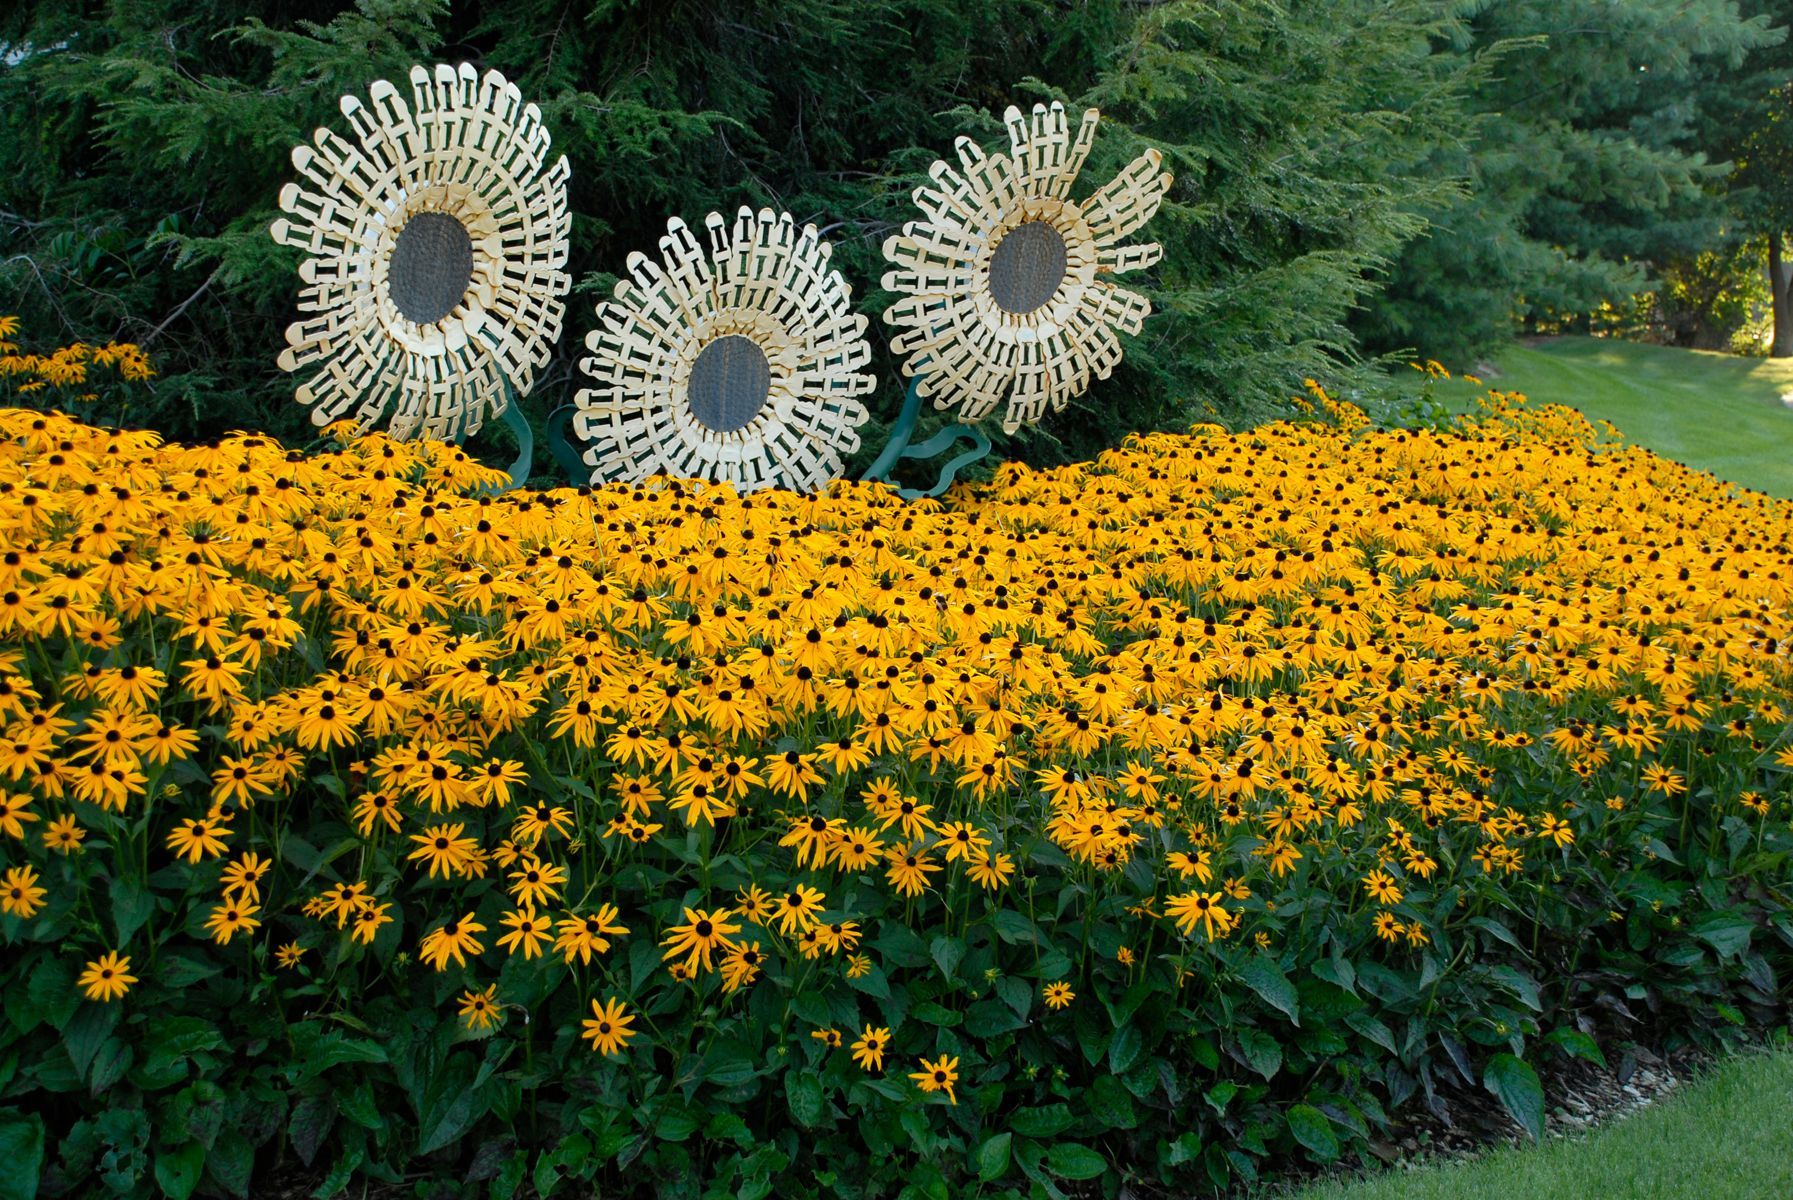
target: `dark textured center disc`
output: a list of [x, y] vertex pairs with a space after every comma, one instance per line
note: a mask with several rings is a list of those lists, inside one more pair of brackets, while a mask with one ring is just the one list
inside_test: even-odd
[[1048, 222], [1035, 220], [1022, 223], [1008, 232], [994, 250], [990, 262], [990, 290], [997, 304], [1009, 314], [1027, 314], [1049, 302], [1056, 293], [1066, 274], [1066, 244], [1061, 234]]
[[732, 432], [749, 424], [759, 412], [768, 398], [770, 385], [769, 363], [765, 354], [753, 340], [739, 335], [724, 335], [707, 344], [693, 363], [688, 383], [688, 402], [693, 415], [701, 424], [716, 432]]
[[388, 281], [390, 298], [402, 316], [416, 324], [430, 324], [448, 316], [463, 300], [473, 273], [473, 256], [470, 236], [464, 226], [452, 216], [437, 212], [421, 212], [413, 215], [399, 232], [391, 256]]

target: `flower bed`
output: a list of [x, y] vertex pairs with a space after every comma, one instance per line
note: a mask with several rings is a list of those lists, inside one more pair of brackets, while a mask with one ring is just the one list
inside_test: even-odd
[[1396, 1109], [1483, 1084], [1536, 1129], [1538, 1054], [1599, 1055], [1589, 1018], [1742, 1024], [1783, 1012], [1793, 936], [1787, 893], [1789, 509], [1636, 450], [1603, 444], [1577, 415], [1500, 399], [1452, 432], [1377, 431], [1315, 389], [1312, 421], [1136, 439], [1094, 462], [1046, 472], [1005, 465], [991, 484], [914, 506], [873, 485], [744, 498], [696, 483], [481, 495], [496, 476], [453, 447], [370, 438], [309, 458], [252, 435], [188, 448], [25, 410], [0, 411], [0, 686], [4, 972], [0, 1142], [56, 1189], [248, 1193], [252, 1176], [295, 1158], [342, 1184], [429, 1174], [503, 1195], [590, 1180], [606, 1191], [943, 1195], [970, 1181], [1047, 1193], [1100, 1175], [1193, 1190], [1253, 1177], [1267, 1159], [1352, 1154]]

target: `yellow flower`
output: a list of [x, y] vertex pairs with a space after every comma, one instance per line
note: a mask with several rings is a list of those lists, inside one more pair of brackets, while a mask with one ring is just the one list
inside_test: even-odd
[[526, 961], [541, 954], [543, 945], [549, 942], [552, 922], [538, 916], [533, 908], [528, 906], [501, 916], [500, 922], [508, 931], [497, 938], [497, 944], [513, 955], [520, 951]]
[[439, 972], [445, 970], [451, 957], [459, 966], [466, 966], [465, 954], [480, 954], [484, 948], [475, 935], [486, 931], [486, 927], [475, 920], [471, 911], [460, 918], [449, 922], [425, 935], [419, 947], [420, 957], [431, 964]]
[[1056, 1010], [1068, 1007], [1075, 999], [1075, 994], [1067, 982], [1059, 981], [1046, 984], [1043, 990], [1043, 1000], [1048, 1007]]
[[96, 960], [88, 962], [77, 983], [89, 1000], [106, 1002], [123, 997], [139, 979], [129, 973], [131, 958], [122, 957], [115, 952], [108, 952]]
[[165, 844], [188, 863], [196, 863], [203, 857], [216, 857], [222, 855], [227, 848], [224, 840], [231, 832], [220, 820], [206, 819], [184, 819], [169, 835]]
[[601, 1006], [597, 1000], [592, 1001], [593, 1017], [582, 1022], [583, 1027], [582, 1038], [591, 1041], [593, 1051], [609, 1056], [620, 1052], [637, 1033], [631, 1027], [635, 1018], [627, 1013], [622, 1001], [608, 997]]
[[257, 905], [241, 900], [226, 900], [214, 908], [204, 925], [218, 944], [227, 945], [238, 932], [251, 932], [261, 924], [254, 915], [260, 911]]
[[0, 911], [24, 919], [30, 919], [42, 906], [47, 890], [37, 886], [40, 877], [29, 865], [8, 869], [0, 880]]
[[51, 822], [44, 830], [43, 839], [48, 848], [64, 854], [70, 854], [80, 850], [82, 842], [86, 836], [86, 832], [76, 821], [72, 814], [64, 814]]
[[883, 1070], [884, 1055], [891, 1038], [891, 1030], [886, 1027], [874, 1027], [868, 1023], [860, 1036], [851, 1044], [851, 1053], [855, 1063], [868, 1072]]
[[942, 1054], [937, 1060], [931, 1061], [924, 1057], [920, 1059], [920, 1070], [909, 1074], [923, 1092], [945, 1091], [950, 1102], [956, 1106], [956, 1097], [954, 1086], [959, 1077], [957, 1071], [959, 1058]]
[[0, 831], [15, 839], [25, 838], [24, 823], [40, 820], [37, 815], [28, 811], [28, 807], [32, 802], [32, 796], [10, 796], [0, 792]]
[[1169, 898], [1165, 907], [1166, 916], [1174, 919], [1180, 932], [1186, 936], [1192, 933], [1199, 924], [1207, 937], [1211, 941], [1224, 936], [1233, 928], [1234, 917], [1222, 907], [1222, 894], [1218, 892], [1205, 893], [1191, 892]]
[[695, 974], [699, 966], [706, 971], [713, 969], [713, 955], [717, 949], [729, 950], [734, 945], [730, 935], [740, 932], [741, 926], [729, 921], [730, 910], [725, 907], [709, 911], [689, 908], [684, 908], [685, 924], [672, 926], [660, 944], [667, 947], [662, 958], [669, 963], [683, 955], [685, 961], [682, 965], [688, 973]]
[[491, 1028], [498, 1020], [501, 1014], [501, 1007], [496, 1000], [498, 985], [494, 983], [482, 991], [466, 990], [459, 997], [458, 1014], [471, 1031], [483, 1032]]
[[582, 916], [571, 914], [559, 922], [555, 949], [560, 950], [569, 966], [576, 956], [582, 964], [589, 964], [593, 955], [601, 955], [607, 952], [611, 945], [609, 937], [626, 935], [630, 930], [619, 923], [620, 912], [613, 904], [601, 904], [595, 913]]

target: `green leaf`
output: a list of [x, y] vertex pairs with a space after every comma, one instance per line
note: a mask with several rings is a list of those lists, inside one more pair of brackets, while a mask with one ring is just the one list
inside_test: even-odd
[[1244, 963], [1238, 970], [1241, 979], [1263, 1000], [1289, 1017], [1291, 1023], [1299, 1025], [1299, 1007], [1297, 991], [1277, 963], [1267, 955], [1258, 954]]
[[932, 958], [946, 980], [952, 980], [959, 964], [964, 958], [966, 951], [965, 943], [961, 939], [938, 936], [933, 939], [930, 947]]
[[469, 1059], [463, 1056], [450, 1059], [430, 1081], [419, 1123], [419, 1154], [427, 1154], [446, 1146], [460, 1137], [485, 1110], [480, 1091], [474, 1086], [472, 1065]]
[[1283, 1051], [1277, 1039], [1261, 1030], [1245, 1028], [1238, 1033], [1239, 1051], [1247, 1066], [1267, 1080], [1273, 1077], [1280, 1069], [1283, 1058]]
[[1325, 1162], [1330, 1162], [1338, 1158], [1339, 1144], [1329, 1119], [1316, 1107], [1305, 1104], [1296, 1104], [1289, 1109], [1286, 1115], [1289, 1128], [1296, 1141]]
[[124, 1076], [134, 1060], [134, 1053], [131, 1046], [115, 1037], [108, 1037], [102, 1043], [95, 1055], [89, 1080], [90, 1094], [97, 1097], [107, 1091]]
[[1043, 1106], [1018, 1109], [1010, 1118], [1010, 1128], [1025, 1137], [1038, 1138], [1053, 1137], [1071, 1127], [1076, 1121], [1068, 1105], [1061, 1103]]
[[1144, 1049], [1144, 1041], [1136, 1025], [1130, 1022], [1117, 1028], [1109, 1045], [1108, 1056], [1111, 1071], [1117, 1074], [1125, 1073], [1137, 1062]]
[[1755, 927], [1752, 922], [1730, 911], [1710, 913], [1692, 925], [1692, 933], [1701, 940], [1707, 942], [1722, 957], [1732, 957], [1743, 952], [1748, 946]]
[[32, 1200], [36, 1197], [44, 1158], [45, 1138], [43, 1123], [39, 1115], [9, 1108], [0, 1111], [0, 1163], [6, 1164], [6, 1170], [0, 1170], [0, 1200]]
[[1034, 993], [1033, 986], [1026, 980], [1013, 976], [1005, 976], [996, 982], [995, 991], [1008, 1006], [1013, 1009], [1018, 1017], [1025, 1018], [1031, 1009]]
[[1012, 910], [1004, 909], [996, 913], [993, 920], [998, 935], [1003, 941], [1011, 943], [1032, 943], [1038, 940], [1037, 931], [1032, 921], [1023, 915]]
[[1075, 1142], [1060, 1142], [1047, 1149], [1046, 1163], [1048, 1170], [1055, 1175], [1069, 1180], [1085, 1180], [1097, 1178], [1107, 1170], [1107, 1164], [1103, 1157], [1095, 1150]]
[[1174, 1167], [1185, 1165], [1196, 1160], [1201, 1153], [1202, 1143], [1198, 1134], [1191, 1132], [1186, 1132], [1170, 1143], [1166, 1159], [1167, 1165]]
[[1467, 921], [1470, 926], [1481, 929], [1511, 947], [1524, 953], [1529, 953], [1527, 949], [1507, 926], [1490, 918], [1477, 916]]
[[1578, 1030], [1568, 1027], [1562, 1027], [1553, 1031], [1543, 1039], [1546, 1043], [1556, 1045], [1566, 1053], [1604, 1067], [1607, 1065], [1601, 1049], [1592, 1037]]
[[788, 1074], [786, 1080], [786, 1093], [787, 1103], [791, 1116], [803, 1128], [813, 1128], [820, 1124], [823, 1115], [824, 1101], [821, 1079], [813, 1072], [801, 1071]]
[[1113, 1129], [1134, 1129], [1138, 1123], [1138, 1116], [1131, 1095], [1120, 1079], [1113, 1075], [1102, 1075], [1097, 1078], [1088, 1090], [1086, 1101], [1091, 1114], [1101, 1127]]
[[307, 1166], [311, 1165], [336, 1118], [336, 1106], [333, 1098], [326, 1094], [304, 1097], [294, 1106], [288, 1127], [293, 1146], [301, 1161]]
[[987, 1039], [1022, 1028], [1026, 1022], [998, 999], [991, 998], [977, 1002], [967, 1010], [963, 1028], [967, 1036], [979, 1039]]
[[142, 883], [135, 881], [115, 881], [110, 886], [112, 908], [117, 937], [117, 945], [123, 946], [153, 915], [155, 908], [155, 898]]
[[948, 1009], [933, 1001], [927, 1001], [915, 1006], [911, 1013], [912, 1018], [925, 1024], [942, 1027], [957, 1027], [964, 1018], [961, 1013]]
[[156, 1156], [154, 1171], [156, 1180], [164, 1195], [173, 1200], [187, 1200], [197, 1186], [202, 1173], [205, 1159], [205, 1150], [197, 1141], [189, 1141], [172, 1151], [159, 1151]]
[[212, 1178], [230, 1194], [241, 1197], [247, 1197], [253, 1164], [253, 1149], [245, 1137], [234, 1131], [224, 1131], [219, 1137], [208, 1154], [206, 1166]]
[[119, 1022], [121, 1010], [118, 1004], [86, 1003], [65, 1024], [62, 1033], [64, 1045], [78, 1077], [85, 1078], [99, 1051]]
[[1540, 1082], [1532, 1067], [1510, 1053], [1500, 1053], [1491, 1058], [1484, 1072], [1484, 1086], [1501, 1101], [1513, 1118], [1536, 1140], [1542, 1136], [1544, 1117], [1544, 1098]]
[[1001, 1178], [1009, 1169], [1012, 1135], [1006, 1131], [990, 1137], [978, 1149], [974, 1158], [979, 1181], [989, 1183]]

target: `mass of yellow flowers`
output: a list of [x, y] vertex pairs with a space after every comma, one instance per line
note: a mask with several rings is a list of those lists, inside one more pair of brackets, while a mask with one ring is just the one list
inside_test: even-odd
[[[639, 1036], [640, 973], [615, 968], [617, 946], [647, 939], [660, 986], [711, 988], [726, 999], [792, 964], [862, 976], [879, 965], [863, 897], [924, 934], [1005, 909], [1046, 916], [1061, 876], [1125, 901], [1123, 964], [1171, 953], [1186, 967], [1217, 941], [1279, 937], [1278, 896], [1323, 891], [1396, 954], [1427, 944], [1441, 918], [1413, 893], [1525, 884], [1648, 810], [1770, 819], [1763, 778], [1784, 768], [1793, 509], [1608, 440], [1575, 414], [1498, 397], [1452, 431], [1377, 430], [1313, 387], [1306, 418], [1235, 434], [1213, 427], [1136, 438], [1094, 461], [1045, 471], [1012, 464], [938, 502], [904, 503], [883, 486], [840, 482], [829, 495], [738, 494], [699, 482], [498, 493], [502, 477], [453, 446], [366, 436], [309, 458], [254, 434], [186, 447], [38, 411], [0, 410], [0, 905], [20, 922], [73, 913], [65, 951], [93, 1000], [127, 1000], [152, 927], [117, 945], [86, 894], [175, 865], [198, 882], [176, 924], [273, 970], [386, 950], [402, 968], [463, 973], [462, 1015], [482, 1030], [506, 1019], [505, 996], [488, 985], [508, 962], [579, 973], [593, 1012], [581, 1036], [611, 1055]], [[918, 1086], [954, 1095], [956, 1057], [916, 1071]], [[1053, 1011], [1074, 1006], [1081, 976], [1042, 978]], [[742, 886], [712, 887], [712, 866], [726, 859], [746, 874]], [[854, 1052], [880, 1066], [889, 1031]]]

